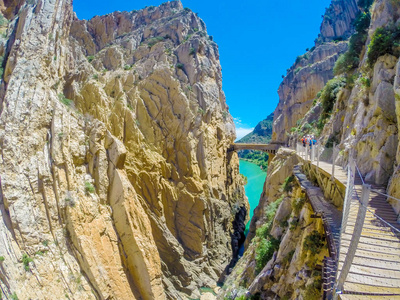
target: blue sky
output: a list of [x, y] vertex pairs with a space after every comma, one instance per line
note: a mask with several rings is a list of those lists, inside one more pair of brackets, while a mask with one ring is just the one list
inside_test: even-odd
[[[277, 92], [282, 77], [298, 56], [304, 53], [306, 48], [311, 48], [318, 34], [325, 8], [329, 6], [331, 0], [249, 0], [245, 1], [233, 0], [204, 0], [200, 1], [188, 0], [182, 0], [183, 6], [188, 7], [199, 15], [206, 22], [208, 34], [213, 36], [219, 47], [223, 79], [223, 87], [231, 113], [235, 119], [238, 137], [242, 136], [252, 130], [255, 125], [273, 112], [279, 100]], [[137, 0], [133, 1], [115, 0], [111, 1], [99, 0], [74, 0], [74, 9], [79, 19], [89, 19], [96, 15], [102, 15], [115, 11], [139, 9], [152, 5], [156, 6], [167, 1], [151, 0]]]

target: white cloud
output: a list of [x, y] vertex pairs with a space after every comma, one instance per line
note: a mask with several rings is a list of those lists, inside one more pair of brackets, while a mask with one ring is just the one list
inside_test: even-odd
[[254, 128], [248, 128], [238, 127], [237, 126], [236, 131], [237, 140], [241, 139], [243, 137], [249, 133], [253, 131]]
[[242, 123], [241, 119], [239, 118], [241, 117], [233, 117], [234, 122], [236, 126], [243, 124]]

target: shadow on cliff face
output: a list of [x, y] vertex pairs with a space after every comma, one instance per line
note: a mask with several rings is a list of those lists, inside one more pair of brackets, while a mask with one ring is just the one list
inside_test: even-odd
[[232, 258], [230, 262], [226, 267], [224, 271], [219, 278], [218, 283], [221, 284], [225, 281], [226, 276], [228, 276], [232, 271], [239, 259], [240, 250], [244, 244], [246, 238], [245, 233], [245, 223], [247, 212], [247, 210], [243, 205], [236, 214], [234, 219], [232, 223], [234, 232], [231, 236]]

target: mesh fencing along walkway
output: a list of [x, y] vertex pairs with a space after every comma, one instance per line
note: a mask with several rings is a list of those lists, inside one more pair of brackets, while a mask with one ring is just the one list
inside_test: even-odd
[[[298, 145], [296, 151], [303, 160], [316, 166], [319, 171], [333, 175], [331, 180], [335, 180], [346, 187], [346, 194], [344, 202], [340, 230], [339, 255], [325, 262], [325, 267], [329, 270], [328, 282], [325, 282], [324, 289], [331, 289], [333, 293], [327, 293], [327, 298], [356, 299], [400, 299], [400, 225], [397, 221], [397, 216], [391, 205], [387, 201], [388, 197], [392, 197], [385, 194], [386, 187], [365, 182], [354, 161], [351, 158], [346, 171], [334, 164], [339, 152], [334, 146], [329, 162], [319, 160], [324, 149], [317, 147], [313, 149], [303, 149], [302, 145]], [[337, 273], [333, 277], [332, 273]]]

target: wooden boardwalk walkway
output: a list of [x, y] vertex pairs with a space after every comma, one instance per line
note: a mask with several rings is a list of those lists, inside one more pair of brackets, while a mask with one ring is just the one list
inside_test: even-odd
[[[400, 230], [400, 225], [397, 221], [397, 217], [391, 205], [386, 201], [386, 197], [377, 193], [374, 190], [385, 192], [385, 187], [372, 184], [372, 188], [369, 199], [368, 207], [359, 243], [355, 255], [354, 259], [344, 285], [343, 294], [340, 295], [341, 299], [400, 299], [400, 234], [396, 230], [385, 224], [376, 216], [378, 216], [387, 222], [396, 229]], [[360, 203], [362, 187], [362, 181], [356, 171], [355, 182], [355, 188], [351, 200], [349, 215], [345, 232], [342, 234], [340, 242], [340, 251], [337, 274], [340, 274], [351, 241]], [[347, 174], [341, 167], [335, 166], [335, 178], [340, 184], [347, 185]], [[319, 170], [329, 174], [332, 174], [332, 164], [323, 162], [319, 162]], [[316, 162], [312, 163], [316, 166]]]
[[[369, 196], [366, 214], [360, 237], [350, 269], [339, 297], [344, 300], [367, 299], [400, 299], [400, 225], [397, 221], [397, 217], [391, 205], [386, 201], [386, 197], [376, 192], [385, 193], [386, 187], [371, 184], [372, 189]], [[345, 233], [341, 231], [342, 214], [331, 204], [325, 201], [320, 189], [313, 187], [297, 166], [294, 171], [298, 180], [306, 191], [316, 214], [321, 216], [323, 220], [331, 257], [324, 260], [324, 275], [331, 283], [325, 286], [331, 290], [341, 274], [344, 262], [350, 248], [358, 215], [363, 185], [362, 178], [355, 171], [354, 188], [351, 198]], [[279, 144], [258, 145], [248, 144], [233, 144], [227, 151], [235, 151], [243, 149], [261, 150], [273, 154], [283, 145]], [[340, 166], [335, 166], [334, 178], [336, 183], [346, 189], [347, 183], [347, 173]], [[320, 161], [317, 166], [317, 162], [312, 162], [318, 171], [324, 173], [328, 177], [332, 176], [332, 164]], [[302, 160], [302, 156], [298, 151], [298, 155]], [[321, 149], [317, 145], [319, 154]], [[301, 145], [296, 149], [302, 149]], [[332, 156], [336, 157], [337, 153]]]

